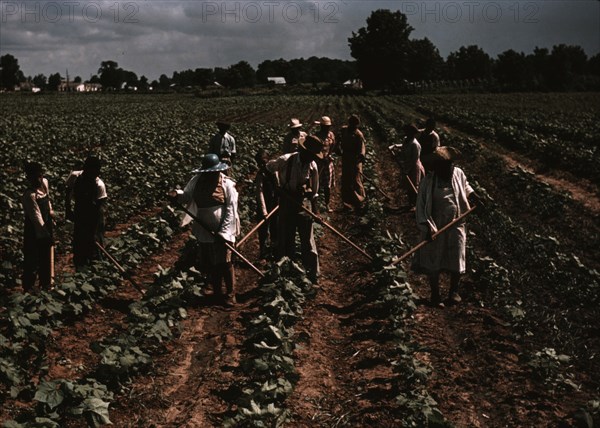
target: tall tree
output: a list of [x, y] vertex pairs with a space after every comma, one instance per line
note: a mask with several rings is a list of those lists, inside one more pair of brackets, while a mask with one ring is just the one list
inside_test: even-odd
[[521, 91], [531, 89], [534, 78], [534, 74], [531, 65], [524, 53], [518, 53], [511, 49], [499, 54], [495, 67], [495, 75], [499, 82], [505, 89]]
[[17, 86], [20, 82], [25, 81], [25, 77], [23, 73], [20, 69], [17, 58], [9, 54], [6, 54], [0, 57], [0, 87], [10, 90], [14, 90], [15, 86]]
[[251, 87], [255, 86], [256, 80], [256, 74], [254, 69], [247, 61], [241, 61], [229, 67], [227, 71], [228, 71], [227, 85], [232, 88]]
[[166, 89], [170, 87], [171, 81], [165, 74], [161, 74], [161, 75], [159, 78], [159, 87], [162, 89]]
[[195, 71], [195, 83], [204, 89], [205, 88], [210, 85], [215, 81], [215, 76], [213, 70], [209, 68], [197, 68]]
[[123, 83], [122, 74], [122, 70], [118, 67], [118, 63], [111, 60], [102, 61], [98, 73], [100, 76], [100, 82], [104, 88], [108, 88], [119, 89]]
[[148, 91], [149, 85], [148, 78], [144, 75], [142, 75], [139, 80], [139, 84], [140, 90], [146, 91], [147, 89]]
[[32, 81], [36, 87], [43, 89], [46, 88], [47, 82], [47, 77], [43, 74], [39, 74], [35, 76], [34, 77]]
[[600, 76], [600, 54], [595, 55], [589, 59], [588, 64], [588, 71], [592, 74], [596, 76]]
[[546, 48], [535, 47], [533, 53], [527, 56], [528, 61], [532, 70], [533, 75], [532, 88], [534, 90], [548, 90], [549, 57], [549, 50]]
[[435, 45], [427, 38], [410, 41], [409, 45], [411, 49], [410, 54], [410, 63], [408, 69], [407, 79], [411, 81], [427, 80], [431, 80], [439, 78], [444, 65], [444, 61]]
[[579, 46], [574, 46], [561, 44], [554, 46], [550, 55], [548, 73], [548, 78], [550, 86], [553, 90], [564, 90], [573, 89], [577, 75], [581, 75], [585, 73], [587, 65], [587, 56], [584, 50]]
[[53, 90], [58, 90], [59, 85], [60, 87], [61, 81], [62, 79], [60, 74], [58, 73], [54, 73], [56, 74], [51, 74], [48, 79], [48, 89]]
[[411, 48], [409, 40], [413, 27], [408, 24], [407, 16], [399, 11], [394, 12], [384, 9], [379, 9], [371, 13], [367, 20], [367, 26], [361, 28], [348, 39], [352, 57], [357, 60], [358, 73], [366, 88], [375, 88], [390, 87], [400, 85], [408, 76], [411, 61], [410, 56]]
[[256, 75], [258, 83], [267, 83], [267, 77], [284, 77], [290, 83], [289, 75], [290, 63], [282, 58], [277, 60], [266, 60], [259, 64], [257, 70]]
[[472, 45], [467, 47], [461, 47], [458, 51], [450, 53], [447, 59], [447, 65], [450, 79], [488, 79], [491, 75], [493, 62], [489, 55], [476, 45]]

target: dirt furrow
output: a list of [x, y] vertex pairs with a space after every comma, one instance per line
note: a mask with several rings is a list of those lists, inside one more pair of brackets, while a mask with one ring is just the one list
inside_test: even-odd
[[550, 185], [558, 193], [566, 192], [570, 194], [573, 199], [588, 209], [592, 214], [597, 215], [600, 213], [600, 198], [596, 187], [590, 181], [575, 176], [565, 171], [558, 170], [545, 172], [541, 172], [542, 167], [525, 156], [518, 154], [503, 147], [495, 141], [488, 140], [470, 135], [449, 126], [450, 125], [440, 123], [442, 129], [446, 132], [470, 139], [478, 143], [487, 150], [500, 157], [505, 163], [508, 168], [520, 168], [529, 173], [534, 175], [537, 181]]

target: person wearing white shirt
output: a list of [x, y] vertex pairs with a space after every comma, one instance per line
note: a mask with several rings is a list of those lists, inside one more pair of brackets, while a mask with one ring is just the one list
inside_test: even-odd
[[277, 256], [281, 258], [285, 256], [292, 258], [295, 253], [295, 239], [297, 231], [300, 239], [302, 260], [309, 279], [316, 284], [318, 280], [319, 270], [319, 258], [314, 236], [312, 217], [305, 212], [302, 207], [306, 208], [318, 215], [316, 199], [318, 195], [319, 185], [319, 175], [316, 160], [323, 157], [323, 143], [318, 137], [308, 136], [298, 144], [298, 152], [285, 154], [267, 163], [267, 169], [271, 172], [277, 174], [278, 183], [281, 191], [277, 233]]
[[[188, 183], [183, 190], [173, 190], [168, 194], [171, 199], [184, 206], [196, 219], [192, 225], [192, 231], [198, 243], [198, 259], [200, 263], [200, 268], [207, 276], [207, 282], [212, 286], [214, 295], [228, 306], [236, 304], [235, 291], [235, 272], [231, 257], [231, 250], [226, 246], [226, 242], [233, 245], [240, 230], [240, 222], [238, 212], [238, 193], [235, 187], [235, 182], [223, 173], [230, 167], [219, 159], [218, 155], [211, 153], [203, 156], [201, 167], [193, 171], [195, 175]], [[186, 215], [182, 222], [182, 227], [194, 220], [190, 215]], [[227, 291], [223, 295], [222, 286], [224, 282]]]

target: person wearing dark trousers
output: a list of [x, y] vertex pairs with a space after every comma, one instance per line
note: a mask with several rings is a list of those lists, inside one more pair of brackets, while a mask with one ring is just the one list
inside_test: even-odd
[[[277, 184], [275, 175], [266, 169], [266, 165], [269, 160], [269, 155], [264, 149], [260, 149], [255, 155], [255, 159], [259, 168], [255, 180], [255, 186], [257, 210], [257, 221], [259, 222], [266, 218], [269, 213], [278, 205]], [[265, 259], [268, 254], [267, 240], [270, 238], [271, 243], [277, 243], [277, 212], [267, 219], [258, 231], [260, 251], [260, 258]]]
[[[96, 242], [103, 246], [105, 210], [107, 195], [105, 184], [99, 177], [101, 170], [101, 163], [99, 158], [95, 156], [90, 156], [84, 161], [83, 171], [73, 171], [68, 178], [66, 184], [65, 209], [67, 219], [74, 222], [73, 248], [73, 261], [77, 269], [83, 268], [93, 260], [101, 257]], [[76, 206], [72, 210], [72, 199]]]
[[25, 173], [28, 186], [22, 196], [22, 203], [24, 211], [24, 263], [22, 285], [25, 291], [32, 291], [39, 276], [39, 285], [41, 289], [49, 289], [51, 285], [52, 259], [51, 255], [53, 243], [53, 211], [50, 199], [48, 180], [43, 177], [43, 168], [41, 164], [36, 162], [28, 162], [25, 166]]
[[273, 173], [277, 173], [281, 195], [277, 232], [278, 236], [277, 257], [281, 258], [285, 256], [294, 258], [296, 251], [296, 232], [300, 239], [300, 246], [302, 261], [310, 281], [316, 284], [319, 276], [319, 258], [314, 236], [313, 219], [303, 208], [303, 207], [318, 215], [317, 200], [319, 185], [318, 167], [315, 161], [322, 159], [323, 142], [314, 136], [308, 136], [298, 144], [298, 152], [285, 154], [268, 162], [267, 169]]
[[333, 211], [330, 205], [331, 195], [331, 190], [335, 185], [335, 174], [333, 154], [336, 149], [336, 141], [334, 133], [331, 130], [332, 126], [332, 122], [331, 118], [327, 116], [323, 116], [319, 121], [315, 121], [315, 125], [320, 125], [320, 128], [314, 135], [318, 137], [324, 143], [323, 155], [323, 159], [319, 160], [318, 164], [319, 168], [319, 174], [320, 188], [324, 197], [325, 209], [328, 213]]

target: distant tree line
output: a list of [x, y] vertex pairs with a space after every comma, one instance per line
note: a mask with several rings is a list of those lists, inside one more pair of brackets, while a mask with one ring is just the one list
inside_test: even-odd
[[445, 61], [440, 55], [438, 50], [429, 39], [409, 39], [412, 29], [404, 13], [381, 9], [371, 13], [367, 21], [367, 26], [361, 28], [348, 39], [352, 57], [356, 59], [359, 75], [367, 89], [401, 89], [414, 82], [447, 80], [456, 81], [466, 80], [487, 82], [488, 86], [501, 90], [516, 91], [554, 91], [600, 89], [600, 54], [588, 58], [581, 46], [555, 45], [550, 52], [547, 48], [537, 48], [530, 54], [508, 50], [500, 54], [495, 60], [476, 45], [467, 46], [449, 54]]
[[[417, 84], [436, 86], [440, 82], [474, 82], [488, 90], [515, 91], [543, 91], [600, 90], [600, 53], [590, 58], [580, 46], [556, 45], [551, 49], [537, 48], [530, 54], [508, 50], [493, 58], [477, 45], [464, 46], [442, 59], [437, 47], [427, 38], [409, 39], [414, 28], [409, 25], [406, 14], [383, 9], [370, 13], [366, 26], [353, 33], [348, 40], [353, 61], [314, 57], [288, 60], [266, 60], [259, 64], [256, 70], [246, 61], [241, 61], [226, 68], [199, 68], [173, 72], [172, 77], [162, 74], [159, 79], [151, 82], [144, 76], [139, 77], [133, 72], [122, 69], [112, 60], [102, 61], [97, 73], [88, 82], [101, 84], [104, 91], [133, 89], [145, 91], [151, 88], [165, 90], [175, 87], [204, 89], [216, 85], [234, 89], [266, 84], [268, 77], [283, 77], [290, 85], [325, 83], [339, 85], [350, 79], [360, 78], [366, 89], [407, 90]], [[64, 79], [58, 72], [47, 77], [42, 74], [25, 78], [14, 55], [6, 54], [0, 58], [0, 87], [10, 90], [24, 81], [43, 89], [57, 90]], [[73, 82], [81, 82], [81, 77], [76, 77]]]

